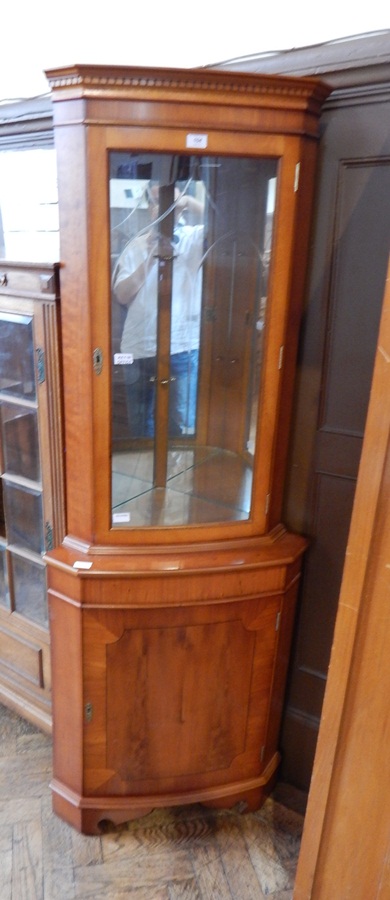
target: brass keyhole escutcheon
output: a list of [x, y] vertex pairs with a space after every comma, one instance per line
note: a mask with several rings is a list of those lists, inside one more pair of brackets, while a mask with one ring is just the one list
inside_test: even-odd
[[102, 371], [103, 365], [103, 351], [98, 346], [93, 352], [93, 366], [95, 374], [100, 375]]

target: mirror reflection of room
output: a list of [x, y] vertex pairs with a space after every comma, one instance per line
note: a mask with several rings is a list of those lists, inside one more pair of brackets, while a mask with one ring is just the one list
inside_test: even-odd
[[277, 164], [276, 160], [112, 152], [110, 156], [110, 184], [112, 293], [112, 524], [119, 527], [200, 524], [211, 522], [247, 520], [250, 516], [253, 468], [266, 308], [267, 276], [270, 258]]

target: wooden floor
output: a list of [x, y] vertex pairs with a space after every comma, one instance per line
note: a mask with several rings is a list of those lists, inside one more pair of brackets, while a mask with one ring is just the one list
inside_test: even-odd
[[99, 837], [82, 836], [60, 820], [51, 812], [51, 738], [0, 705], [0, 900], [125, 900], [255, 900], [267, 897], [273, 900], [291, 900], [302, 827], [305, 796], [281, 784], [258, 813], [242, 815], [237, 811], [210, 811], [197, 806], [156, 811], [145, 818], [118, 828], [112, 827]]

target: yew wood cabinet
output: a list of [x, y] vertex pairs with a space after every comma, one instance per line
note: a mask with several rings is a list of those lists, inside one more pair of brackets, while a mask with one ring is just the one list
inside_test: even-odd
[[196, 802], [257, 808], [275, 781], [279, 761], [278, 737], [299, 577], [306, 540], [285, 530], [281, 517], [294, 374], [307, 256], [320, 108], [329, 91], [315, 80], [239, 75], [218, 71], [75, 66], [47, 72], [53, 98], [59, 193], [61, 249], [61, 326], [63, 355], [67, 530], [64, 541], [47, 555], [52, 659], [54, 761], [53, 798], [55, 812], [84, 833], [97, 833], [104, 819], [117, 823], [159, 807]]

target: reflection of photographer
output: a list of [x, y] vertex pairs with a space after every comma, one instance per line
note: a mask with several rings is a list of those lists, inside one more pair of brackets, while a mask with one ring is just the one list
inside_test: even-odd
[[[154, 418], [156, 359], [158, 264], [156, 257], [158, 250], [158, 187], [151, 186], [148, 194], [151, 219], [155, 224], [135, 237], [124, 249], [117, 263], [113, 278], [113, 290], [119, 303], [128, 307], [121, 340], [121, 352], [125, 361], [124, 372], [131, 437], [154, 436]], [[182, 217], [188, 211], [201, 222], [203, 214], [203, 205], [191, 195], [181, 195], [177, 192], [174, 203], [175, 224], [170, 252], [174, 257], [172, 281], [169, 434], [176, 435], [194, 431], [195, 427], [201, 304], [201, 264], [203, 252], [204, 224], [188, 225]]]

